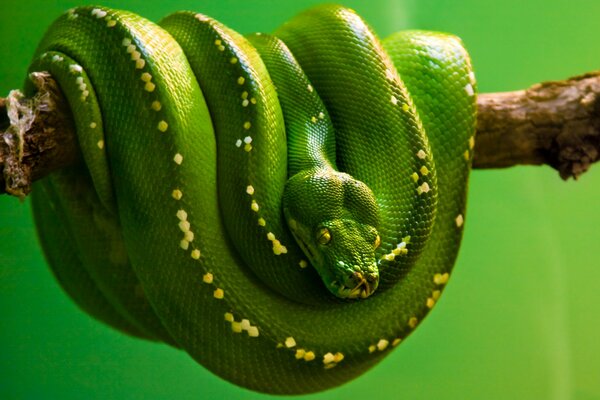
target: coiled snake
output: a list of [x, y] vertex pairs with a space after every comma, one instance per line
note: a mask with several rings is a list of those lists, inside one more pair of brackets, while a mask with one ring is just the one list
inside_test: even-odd
[[52, 25], [39, 46], [29, 71], [49, 71], [57, 80], [71, 107], [83, 162], [47, 177], [36, 186], [32, 202], [40, 240], [58, 281], [79, 306], [94, 317], [128, 334], [178, 346], [214, 373], [238, 385], [269, 393], [308, 393], [344, 383], [371, 367], [409, 335], [439, 299], [456, 257], [463, 229], [467, 181], [474, 142], [475, 82], [469, 59], [458, 37], [426, 31], [405, 31], [380, 41], [367, 24], [351, 9], [331, 5], [317, 7], [295, 17], [271, 35], [255, 34], [245, 37], [201, 14], [181, 11], [165, 18], [158, 26], [132, 13], [99, 7], [83, 7], [69, 10]]

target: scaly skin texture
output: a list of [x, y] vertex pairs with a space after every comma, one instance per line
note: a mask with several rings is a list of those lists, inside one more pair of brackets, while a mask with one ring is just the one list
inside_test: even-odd
[[204, 15], [181, 11], [166, 18], [158, 26], [134, 14], [98, 7], [71, 9], [51, 26], [39, 47], [30, 71], [48, 71], [57, 79], [71, 107], [84, 160], [83, 164], [57, 173], [38, 183], [33, 195], [33, 209], [44, 250], [57, 279], [80, 307], [101, 321], [129, 334], [178, 346], [211, 371], [238, 385], [268, 393], [309, 393], [340, 385], [367, 370], [410, 334], [439, 299], [455, 260], [463, 230], [467, 180], [472, 153], [475, 115], [475, 84], [469, 59], [458, 38], [445, 34], [413, 31], [396, 34], [382, 42], [353, 11], [339, 6], [321, 6], [297, 16], [276, 31], [277, 37], [243, 36]]

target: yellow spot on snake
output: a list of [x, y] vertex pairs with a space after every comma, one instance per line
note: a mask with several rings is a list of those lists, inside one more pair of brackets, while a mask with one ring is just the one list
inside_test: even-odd
[[237, 82], [239, 85], [243, 85], [245, 81], [245, 78], [241, 76], [240, 76], [237, 81]]
[[181, 165], [181, 164], [183, 160], [183, 156], [179, 153], [178, 153], [174, 156], [173, 160], [176, 164]]
[[250, 326], [248, 330], [248, 336], [253, 337], [258, 337], [259, 335], [259, 331], [257, 327], [255, 326]]
[[332, 363], [334, 360], [334, 356], [330, 351], [323, 356], [323, 363], [326, 364]]
[[232, 329], [232, 331], [236, 333], [241, 333], [242, 331], [241, 323], [236, 321], [234, 321], [231, 323]]
[[344, 357], [343, 353], [339, 352], [337, 352], [334, 356], [334, 362], [337, 363], [341, 362], [344, 358]]
[[270, 242], [271, 241], [275, 240], [275, 236], [272, 232], [268, 232], [267, 234], [267, 238]]
[[396, 347], [399, 343], [400, 345], [401, 339], [401, 338], [397, 338], [393, 340], [392, 345], [394, 347]]
[[189, 231], [184, 232], [184, 240], [189, 241], [187, 242], [192, 242], [194, 239], [194, 234], [191, 230], [187, 230]]
[[145, 90], [149, 92], [153, 92], [155, 88], [155, 84], [151, 82], [147, 82], [144, 87]]
[[469, 139], [469, 149], [473, 149], [475, 144], [475, 140], [474, 136], [471, 136]]
[[460, 214], [455, 218], [455, 222], [457, 227], [461, 227], [462, 226], [464, 222], [464, 218], [463, 218], [462, 214]]
[[215, 45], [218, 46], [222, 45], [222, 41], [218, 39], [217, 38], [214, 42]]
[[247, 107], [249, 105], [249, 101], [247, 99], [243, 99], [245, 100], [242, 100], [242, 105], [243, 107]]
[[209, 284], [211, 284], [212, 283], [214, 278], [212, 273], [208, 272], [203, 275], [203, 282]]
[[250, 195], [253, 195], [254, 193], [254, 187], [252, 185], [248, 185], [246, 189], [246, 193]]
[[288, 348], [292, 348], [296, 346], [296, 342], [294, 338], [292, 337], [287, 337], [285, 341], [285, 346]]
[[252, 104], [256, 104], [257, 102], [257, 101], [253, 96], [250, 100], [250, 101]]
[[177, 218], [183, 221], [187, 220], [187, 212], [185, 210], [181, 209], [176, 213]]
[[319, 117], [320, 119], [324, 119], [324, 115], [325, 116], [323, 112], [319, 112], [318, 118]]
[[224, 297], [224, 293], [223, 289], [219, 288], [218, 288], [214, 290], [213, 294], [214, 298], [219, 299], [223, 299]]
[[136, 61], [136, 68], [138, 69], [142, 69], [145, 65], [145, 60], [141, 58]]
[[295, 353], [295, 358], [298, 359], [303, 359], [305, 357], [306, 351], [303, 349], [297, 349]]
[[420, 169], [420, 171], [423, 176], [427, 176], [429, 173], [429, 171], [427, 167], [426, 166], [422, 166]]
[[417, 326], [418, 322], [418, 319], [415, 317], [411, 317], [408, 322], [408, 326], [413, 329]]
[[176, 200], [180, 200], [182, 198], [183, 194], [181, 190], [177, 189], [174, 189], [172, 193], [172, 197]]
[[307, 361], [311, 361], [315, 359], [315, 355], [313, 351], [309, 351], [304, 354], [304, 360]]
[[468, 161], [470, 157], [469, 150], [466, 150], [463, 155], [465, 160]]
[[391, 102], [393, 105], [397, 105], [398, 101], [398, 99], [394, 96], [392, 94], [391, 98]]
[[371, 353], [372, 353], [378, 348], [374, 345], [370, 345], [368, 349], [370, 354]]
[[419, 180], [419, 176], [415, 171], [411, 176], [415, 183], [416, 182]]
[[385, 339], [380, 339], [377, 344], [376, 346], [379, 351], [382, 351], [386, 349], [389, 343], [389, 341]]
[[442, 274], [438, 273], [434, 275], [433, 282], [438, 285], [442, 285], [447, 283], [449, 278], [449, 274], [447, 273]]
[[182, 232], [186, 232], [190, 230], [190, 225], [189, 221], [185, 220], [181, 220], [178, 225], [180, 229]]
[[431, 309], [432, 308], [433, 308], [435, 304], [435, 300], [434, 299], [430, 297], [431, 298], [428, 298], [426, 302], [426, 306]]
[[313, 92], [313, 88], [311, 84], [308, 84], [307, 87], [308, 91], [312, 93]]
[[97, 127], [97, 124], [95, 122], [91, 122], [89, 126], [89, 127], [93, 129]]
[[305, 260], [301, 260], [299, 263], [300, 268], [306, 268], [308, 265], [307, 261]]
[[422, 159], [426, 158], [426, 154], [424, 150], [423, 151], [422, 149], [417, 152], [417, 157], [421, 159]]
[[441, 291], [439, 290], [434, 290], [432, 293], [432, 298], [436, 301], [440, 298], [441, 294]]
[[114, 20], [107, 20], [106, 26], [110, 28], [115, 26], [116, 25], [116, 21]]
[[141, 53], [137, 51], [133, 51], [135, 52], [131, 53], [131, 59], [132, 61], [136, 61], [140, 59], [141, 57]]
[[312, 115], [311, 120], [313, 123], [317, 123], [317, 119], [314, 115], [313, 117]]
[[430, 188], [427, 182], [423, 182], [423, 184], [417, 188], [417, 192], [420, 196], [420, 194], [429, 192]]
[[99, 140], [97, 143], [97, 145], [99, 149], [103, 149], [104, 147], [104, 142], [103, 140]]
[[233, 57], [230, 59], [230, 63], [232, 64], [236, 64], [238, 61], [239, 60], [235, 57]]
[[151, 73], [145, 72], [141, 74], [141, 80], [145, 82], [147, 82], [151, 81], [152, 77]]
[[258, 224], [259, 226], [263, 226], [263, 228], [266, 224], [266, 223], [265, 219], [261, 217], [261, 218], [258, 219]]
[[165, 133], [168, 128], [168, 123], [166, 121], [162, 120], [158, 123], [157, 128], [158, 130]]
[[187, 250], [189, 247], [189, 242], [184, 239], [180, 241], [180, 246], [183, 250]]
[[251, 126], [251, 123], [248, 121], [247, 121], [243, 124], [243, 128], [246, 130], [249, 130]]
[[252, 137], [250, 136], [246, 136], [244, 139], [244, 143], [248, 144], [252, 142]]
[[162, 107], [161, 103], [157, 100], [156, 100], [152, 102], [151, 107], [154, 111], [160, 111]]
[[124, 38], [122, 41], [122, 45], [126, 47], [129, 47], [127, 46], [131, 45], [131, 39], [127, 38]]
[[232, 313], [226, 312], [224, 315], [225, 320], [229, 322], [233, 322], [234, 321], [234, 317]]
[[403, 111], [407, 112], [409, 109], [409, 105], [407, 103], [403, 103], [402, 108]]
[[126, 52], [129, 53], [133, 53], [135, 51], [136, 47], [134, 44], [129, 44], [126, 49]]
[[195, 249], [191, 252], [191, 257], [196, 260], [198, 260], [199, 259], [201, 254], [200, 251], [201, 250]]
[[258, 204], [254, 199], [251, 204], [251, 209], [256, 212], [260, 211], [259, 210], [259, 206]]
[[245, 144], [244, 149], [246, 152], [250, 152], [252, 149], [253, 148], [251, 144], [247, 143], [249, 144]]
[[247, 331], [251, 326], [250, 321], [247, 319], [242, 319], [241, 321], [241, 325], [242, 329]]
[[248, 93], [247, 91], [243, 91], [241, 95], [242, 100], [243, 99], [247, 99], [248, 97]]

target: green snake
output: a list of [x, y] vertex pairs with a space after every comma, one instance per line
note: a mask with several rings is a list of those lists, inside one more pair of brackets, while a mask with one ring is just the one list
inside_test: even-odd
[[[180, 11], [155, 24], [132, 13], [100, 7], [82, 7], [69, 10], [50, 27], [37, 50], [29, 71], [47, 71], [56, 79], [70, 106], [82, 155], [80, 163], [53, 174], [36, 184], [32, 204], [40, 240], [56, 279], [79, 306], [95, 318], [127, 334], [180, 347], [214, 373], [238, 385], [262, 392], [294, 394], [313, 392], [339, 385], [366, 371], [406, 338], [437, 303], [455, 261], [464, 225], [467, 182], [474, 146], [476, 85], [469, 58], [458, 37], [427, 31], [402, 31], [382, 41], [353, 10], [331, 4], [310, 9], [281, 26], [273, 35], [256, 33], [245, 37], [205, 15]], [[30, 95], [35, 90], [30, 83], [25, 86]]]

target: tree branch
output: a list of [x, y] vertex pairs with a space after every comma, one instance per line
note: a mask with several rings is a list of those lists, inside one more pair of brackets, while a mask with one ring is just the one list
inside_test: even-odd
[[[473, 168], [501, 168], [519, 165], [549, 165], [558, 170], [562, 179], [577, 178], [600, 158], [600, 71], [560, 81], [540, 83], [522, 91], [484, 94], [479, 95], [478, 104], [477, 132], [473, 163]], [[12, 91], [7, 98], [0, 98], [0, 168], [3, 172], [0, 176], [0, 193], [6, 192], [22, 198], [28, 194], [32, 182], [56, 170], [75, 163], [80, 157], [73, 123], [69, 108], [56, 83], [48, 73], [34, 73], [30, 76], [39, 91], [32, 99], [25, 98], [17, 91]]]
[[534, 85], [528, 89], [514, 92], [483, 94], [478, 98], [478, 111], [476, 145], [473, 164], [474, 168], [500, 168], [518, 165], [536, 165], [547, 164], [558, 170], [562, 179], [577, 178], [599, 159], [600, 151], [600, 70], [563, 81], [547, 82]]

